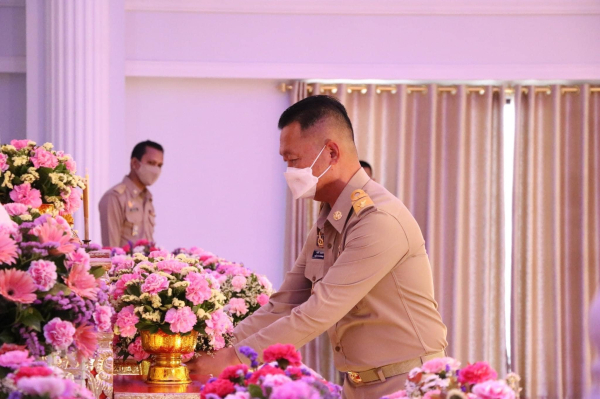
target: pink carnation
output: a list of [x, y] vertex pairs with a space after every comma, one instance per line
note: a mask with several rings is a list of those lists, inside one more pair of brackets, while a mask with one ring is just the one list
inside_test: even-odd
[[197, 317], [193, 312], [190, 307], [186, 306], [178, 309], [172, 308], [168, 310], [165, 316], [165, 321], [171, 324], [170, 328], [173, 333], [186, 333], [191, 331], [197, 322]]
[[13, 368], [30, 365], [35, 359], [29, 356], [29, 352], [26, 350], [13, 350], [0, 355], [0, 366], [5, 367]]
[[244, 379], [248, 371], [248, 366], [244, 364], [235, 365], [229, 366], [224, 369], [219, 376], [220, 379], [230, 380], [234, 382], [240, 378]]
[[291, 366], [299, 366], [302, 364], [301, 360], [301, 356], [294, 346], [290, 344], [276, 344], [269, 347], [264, 351], [263, 356], [265, 362], [268, 363], [274, 361], [282, 360], [286, 360]]
[[240, 298], [232, 298], [229, 303], [229, 310], [231, 314], [234, 314], [238, 316], [242, 316], [246, 314], [248, 312], [248, 308], [244, 299]]
[[17, 383], [18, 390], [30, 396], [37, 397], [39, 396], [53, 398], [60, 398], [65, 391], [67, 380], [60, 377], [48, 376], [35, 376], [28, 378], [21, 378]]
[[314, 388], [307, 383], [301, 380], [293, 381], [283, 385], [274, 388], [270, 397], [272, 399], [296, 399], [300, 398], [305, 399], [317, 399], [321, 398], [321, 394]]
[[245, 277], [241, 276], [235, 276], [232, 280], [232, 284], [234, 292], [238, 292], [240, 291], [246, 286], [247, 280]]
[[19, 216], [27, 213], [28, 211], [28, 206], [20, 203], [7, 203], [9, 204], [4, 204], [4, 208], [10, 216]]
[[259, 275], [258, 278], [259, 283], [267, 290], [270, 291], [272, 290], [272, 284], [267, 278], [267, 277]]
[[76, 331], [72, 323], [68, 321], [64, 321], [57, 317], [54, 318], [43, 327], [45, 340], [58, 349], [65, 350], [73, 343], [74, 335]]
[[424, 372], [429, 373], [437, 374], [443, 371], [455, 370], [460, 367], [460, 362], [452, 358], [448, 357], [442, 358], [436, 358], [428, 361], [424, 363], [422, 367], [421, 367]]
[[67, 254], [66, 256], [67, 262], [66, 260], [65, 264], [68, 270], [74, 266], [72, 265], [78, 264], [82, 265], [85, 270], [90, 270], [90, 256], [83, 248], [79, 248], [78, 250]]
[[132, 343], [128, 345], [127, 349], [129, 353], [133, 356], [136, 361], [139, 362], [146, 359], [151, 355], [145, 351], [144, 350], [142, 346], [141, 338], [139, 335]]
[[211, 298], [212, 294], [211, 289], [207, 280], [204, 276], [200, 274], [195, 272], [191, 272], [186, 276], [185, 281], [189, 282], [189, 284], [186, 288], [186, 298], [191, 301], [195, 306]]
[[14, 202], [19, 203], [30, 206], [34, 208], [38, 208], [42, 205], [41, 194], [39, 190], [31, 188], [31, 183], [27, 182], [20, 185], [14, 186], [13, 190], [10, 193], [10, 197]]
[[119, 279], [114, 286], [113, 297], [114, 299], [118, 299], [121, 296], [125, 294], [127, 281], [128, 282], [132, 280], [141, 278], [142, 277], [138, 274], [125, 274], [119, 277]]
[[83, 264], [75, 263], [71, 269], [68, 277], [66, 280], [66, 285], [75, 293], [83, 298], [95, 300], [97, 299], [97, 283], [95, 277], [89, 273]]
[[210, 338], [209, 343], [215, 350], [219, 350], [225, 346], [224, 334], [229, 334], [233, 332], [233, 324], [231, 318], [224, 313], [222, 309], [221, 309], [211, 314], [211, 319], [206, 321], [206, 327], [205, 331]]
[[166, 258], [170, 255], [167, 251], [163, 250], [158, 250], [150, 252], [148, 257], [151, 258], [157, 258], [159, 257]]
[[36, 168], [45, 167], [52, 169], [56, 168], [58, 166], [59, 162], [56, 156], [42, 147], [39, 147], [34, 150], [34, 156], [30, 157], [32, 162]]
[[269, 302], [270, 298], [268, 295], [263, 293], [264, 294], [260, 294], [257, 298], [257, 301], [261, 307], [265, 305]]
[[9, 168], [8, 161], [7, 163], [8, 157], [8, 156], [0, 153], [0, 172], [4, 172], [8, 170]]
[[134, 308], [133, 304], [123, 308], [117, 315], [117, 320], [115, 324], [119, 329], [120, 335], [123, 337], [133, 337], [138, 332], [135, 326], [139, 321], [139, 317], [134, 314]]
[[166, 290], [169, 286], [169, 282], [166, 277], [156, 273], [152, 273], [146, 278], [145, 282], [141, 285], [142, 292], [153, 294], [157, 294], [161, 291]]
[[468, 365], [460, 370], [459, 378], [459, 382], [463, 384], [467, 384], [472, 385], [481, 383], [486, 381], [493, 380], [497, 378], [497, 374], [490, 365], [486, 362], [478, 362]]
[[134, 266], [134, 260], [130, 257], [126, 255], [116, 255], [111, 258], [112, 270], [114, 272], [115, 272], [126, 269], [132, 269]]
[[53, 261], [39, 260], [37, 261], [33, 261], [28, 269], [28, 273], [30, 274], [34, 281], [38, 290], [43, 291], [48, 291], [55, 285], [57, 278], [56, 265]]
[[97, 306], [93, 314], [93, 318], [96, 323], [99, 331], [104, 332], [109, 332], [111, 329], [111, 319], [113, 312], [112, 306], [103, 305], [99, 305], [101, 306]]
[[514, 391], [502, 380], [496, 381], [488, 381], [475, 385], [472, 390], [472, 393], [476, 395], [478, 399], [515, 399], [516, 396]]
[[61, 194], [61, 198], [65, 201], [65, 207], [63, 212], [67, 214], [72, 214], [76, 212], [80, 208], [82, 203], [81, 196], [80, 192], [76, 189], [72, 188], [69, 195], [65, 195], [65, 193]]
[[16, 148], [18, 150], [28, 147], [29, 145], [30, 140], [27, 139], [19, 140], [14, 139], [16, 140], [11, 140], [10, 144]]
[[64, 163], [68, 171], [74, 174], [76, 173], [76, 163], [69, 155], [69, 157]]
[[[157, 269], [169, 273], [180, 273], [183, 268], [187, 266], [187, 264], [178, 260], [171, 259], [169, 260], [165, 260], [157, 262], [156, 265]], [[152, 251], [155, 253], [159, 251]], [[154, 256], [149, 256], [152, 257]]]

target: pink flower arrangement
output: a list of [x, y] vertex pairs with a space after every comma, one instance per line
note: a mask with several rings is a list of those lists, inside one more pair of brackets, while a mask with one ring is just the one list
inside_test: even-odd
[[133, 280], [141, 279], [141, 275], [137, 274], [123, 274], [120, 278], [114, 285], [113, 298], [117, 299], [123, 295], [124, 295], [126, 288], [127, 283]]
[[79, 263], [75, 263], [71, 269], [67, 279], [66, 280], [66, 285], [74, 292], [78, 295], [84, 298], [95, 300], [97, 299], [97, 285], [95, 277], [89, 273], [84, 264]]
[[72, 191], [68, 194], [65, 192], [60, 195], [64, 201], [64, 208], [61, 212], [65, 214], [72, 214], [76, 212], [80, 208], [82, 203], [81, 194], [78, 190], [70, 190]]
[[105, 305], [100, 305], [96, 307], [93, 316], [93, 318], [97, 325], [99, 331], [105, 332], [109, 332], [112, 326], [111, 321], [113, 310], [111, 306]]
[[15, 140], [11, 140], [10, 144], [16, 148], [16, 150], [20, 150], [24, 148], [26, 148], [30, 145], [31, 141], [27, 139], [18, 140], [14, 139]]
[[301, 356], [294, 346], [290, 344], [277, 344], [272, 346], [265, 350], [263, 355], [265, 362], [270, 362], [275, 361], [280, 362], [282, 361], [287, 362], [286, 365], [297, 366], [301, 366]]
[[46, 167], [47, 168], [53, 169], [57, 167], [59, 162], [57, 157], [49, 151], [42, 147], [39, 147], [34, 150], [34, 154], [31, 158], [31, 161], [36, 168]]
[[66, 254], [66, 260], [65, 265], [69, 270], [76, 264], [82, 265], [85, 270], [90, 270], [90, 256], [83, 248], [79, 248], [79, 249], [73, 252]]
[[120, 335], [124, 337], [132, 337], [136, 335], [137, 331], [135, 326], [139, 321], [139, 317], [134, 314], [134, 305], [130, 305], [120, 310], [117, 316], [116, 326], [120, 329]]
[[48, 215], [42, 215], [39, 219], [44, 221], [42, 223], [31, 230], [31, 233], [37, 236], [40, 242], [44, 244], [52, 244], [56, 245], [55, 251], [60, 254], [67, 254], [72, 252], [75, 250], [75, 246], [71, 239], [71, 231], [66, 221], [60, 216], [53, 218]]
[[422, 367], [423, 372], [436, 374], [444, 371], [456, 370], [460, 367], [460, 363], [453, 358], [445, 357], [443, 358], [436, 358], [428, 361], [424, 363]]
[[89, 358], [93, 356], [98, 345], [98, 338], [93, 326], [89, 325], [82, 325], [77, 327], [73, 338], [74, 343], [80, 357], [85, 358]]
[[474, 386], [472, 391], [475, 396], [479, 399], [515, 399], [516, 397], [515, 392], [503, 381], [488, 381], [481, 383]]
[[172, 332], [177, 333], [186, 333], [191, 331], [194, 327], [197, 322], [197, 317], [189, 307], [185, 306], [179, 309], [172, 308], [167, 311], [165, 317], [165, 322], [170, 323], [170, 328]]
[[139, 362], [146, 359], [150, 356], [150, 354], [143, 350], [142, 344], [140, 335], [139, 337], [138, 335], [133, 342], [128, 346], [128, 352], [133, 356], [135, 360]]
[[64, 321], [57, 317], [48, 322], [44, 327], [44, 336], [49, 343], [58, 349], [65, 350], [72, 344], [76, 330], [72, 323], [68, 321]]
[[10, 203], [2, 205], [9, 215], [10, 216], [18, 216], [23, 215], [28, 213], [29, 208], [27, 205], [19, 203]]
[[[158, 270], [170, 273], [178, 273], [187, 265], [179, 260], [173, 259], [166, 260], [160, 261], [156, 264]], [[161, 253], [162, 256], [163, 251], [153, 251], [152, 254]]]
[[18, 366], [27, 366], [32, 363], [33, 363], [35, 359], [29, 355], [29, 352], [25, 350], [13, 350], [0, 355], [0, 366], [3, 367], [14, 368]]
[[161, 291], [168, 289], [169, 285], [168, 279], [166, 277], [156, 273], [154, 273], [149, 275], [141, 286], [141, 290], [146, 293], [153, 294], [157, 294]]
[[9, 157], [5, 154], [0, 153], [0, 172], [6, 172], [9, 168], [8, 161], [7, 163], [8, 158]]
[[246, 286], [247, 280], [244, 276], [235, 276], [232, 280], [232, 284], [234, 291], [235, 291], [239, 292], [240, 291]]
[[57, 279], [57, 273], [56, 264], [51, 261], [41, 260], [37, 260], [32, 262], [28, 270], [28, 272], [33, 279], [38, 290], [43, 291], [47, 291], [51, 289], [55, 284]]
[[211, 318], [206, 321], [206, 326], [205, 331], [210, 339], [210, 343], [214, 348], [216, 350], [222, 349], [225, 345], [224, 336], [233, 332], [233, 324], [231, 319], [224, 313], [222, 309], [219, 309], [211, 314]]
[[18, 248], [16, 242], [12, 239], [7, 231], [0, 231], [0, 264], [6, 264], [11, 265], [15, 263], [18, 256]]
[[208, 281], [205, 276], [199, 273], [195, 272], [191, 272], [184, 278], [189, 284], [186, 289], [186, 298], [191, 301], [195, 306], [211, 298], [212, 294], [212, 291]]
[[260, 294], [257, 298], [257, 301], [261, 307], [269, 303], [270, 297], [266, 294], [262, 293], [264, 294]]
[[244, 364], [229, 366], [223, 370], [219, 376], [220, 379], [225, 379], [234, 382], [240, 379], [245, 377], [248, 372], [248, 366]]
[[203, 388], [201, 396], [202, 399], [207, 399], [209, 394], [215, 395], [220, 398], [223, 398], [230, 394], [235, 393], [235, 385], [231, 381], [222, 379], [217, 379], [217, 380], [207, 383]]
[[33, 278], [26, 272], [14, 269], [5, 269], [0, 271], [0, 295], [11, 301], [23, 304], [31, 304], [37, 297], [35, 294], [36, 287]]
[[458, 378], [460, 383], [471, 385], [477, 384], [491, 380], [495, 380], [497, 378], [497, 374], [487, 362], [476, 362], [476, 363], [468, 365], [461, 370]]
[[39, 190], [32, 188], [30, 183], [27, 182], [22, 184], [15, 186], [10, 193], [10, 197], [14, 202], [33, 207], [34, 208], [38, 208], [42, 205], [41, 194]]
[[240, 298], [232, 298], [229, 303], [229, 312], [238, 316], [242, 316], [248, 312], [248, 308], [244, 299]]

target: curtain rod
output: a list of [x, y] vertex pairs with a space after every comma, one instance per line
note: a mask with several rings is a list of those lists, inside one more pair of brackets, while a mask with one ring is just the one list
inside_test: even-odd
[[[375, 85], [375, 89], [377, 94], [385, 92], [389, 92], [393, 94], [397, 94], [397, 85]], [[357, 92], [365, 95], [368, 91], [368, 85], [347, 85], [346, 89], [348, 93]], [[427, 93], [428, 89], [426, 85], [414, 85], [407, 87], [407, 93]], [[320, 87], [320, 94], [329, 91], [333, 94], [336, 94], [338, 90], [338, 85], [333, 84], [325, 84]], [[457, 94], [457, 86], [439, 86], [437, 89], [439, 93], [446, 93]], [[580, 93], [580, 87], [576, 86], [561, 86], [561, 94], [572, 93]], [[534, 94], [543, 93], [550, 96], [552, 89], [550, 86], [538, 86], [534, 88]], [[467, 93], [477, 93], [481, 95], [485, 93], [486, 87], [482, 86], [471, 86], [467, 88]], [[280, 83], [279, 88], [283, 93], [293, 89], [293, 86], [286, 83]], [[511, 95], [515, 93], [515, 87], [507, 87], [504, 94]], [[596, 87], [590, 87], [590, 93], [600, 93], [600, 86]], [[311, 94], [314, 90], [314, 84], [307, 84], [307, 91]], [[529, 87], [520, 87], [523, 94], [529, 94]], [[493, 92], [498, 92], [502, 89], [499, 87], [492, 87]]]

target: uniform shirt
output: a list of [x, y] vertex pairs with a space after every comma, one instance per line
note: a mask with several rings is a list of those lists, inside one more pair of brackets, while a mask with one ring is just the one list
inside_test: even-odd
[[[441, 319], [434, 296], [432, 274], [421, 231], [416, 221], [402, 202], [368, 176], [361, 167], [349, 182], [332, 208], [325, 204], [292, 270], [287, 274], [279, 291], [271, 297], [270, 302], [237, 326], [234, 333], [238, 355], [241, 346], [250, 346], [259, 353], [274, 343], [287, 343], [299, 348], [327, 330], [334, 352], [334, 362], [338, 370], [359, 372], [441, 351], [446, 348], [446, 328]], [[367, 195], [358, 207], [353, 207], [351, 196], [356, 189], [362, 189]]]
[[155, 212], [152, 200], [152, 195], [148, 189], [140, 190], [129, 177], [125, 176], [122, 182], [106, 192], [101, 199], [99, 206], [103, 246], [116, 247], [122, 247], [130, 241], [134, 242], [141, 239], [153, 241], [153, 237], [155, 222]]

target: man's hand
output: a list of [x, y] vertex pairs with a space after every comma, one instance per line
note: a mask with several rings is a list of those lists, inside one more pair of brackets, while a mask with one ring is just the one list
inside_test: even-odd
[[234, 348], [232, 347], [227, 347], [216, 352], [212, 356], [202, 352], [198, 358], [187, 363], [190, 374], [205, 375], [211, 375], [216, 377], [227, 367], [233, 365], [241, 364]]

